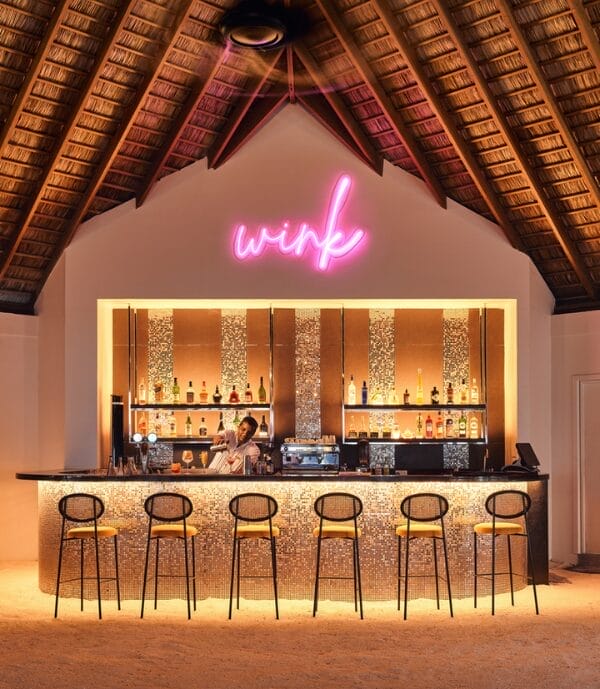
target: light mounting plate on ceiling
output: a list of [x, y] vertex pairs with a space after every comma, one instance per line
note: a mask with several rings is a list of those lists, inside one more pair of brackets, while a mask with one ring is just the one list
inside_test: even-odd
[[266, 50], [279, 47], [285, 44], [290, 40], [291, 28], [286, 20], [285, 9], [276, 5], [267, 4], [264, 0], [242, 0], [242, 2], [225, 14], [222, 19], [219, 26], [221, 32], [227, 42], [240, 47], [256, 50]]

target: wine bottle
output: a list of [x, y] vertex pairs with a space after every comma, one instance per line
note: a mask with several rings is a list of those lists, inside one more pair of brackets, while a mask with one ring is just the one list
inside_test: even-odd
[[253, 394], [250, 385], [248, 381], [244, 394], [244, 402], [247, 404], [251, 404], [253, 400]]
[[423, 380], [422, 379], [422, 369], [418, 367], [417, 372], [416, 400], [416, 404], [420, 405], [424, 403]]
[[185, 436], [187, 437], [191, 437], [192, 435], [192, 422], [191, 417], [188, 413], [185, 423]]
[[361, 392], [361, 404], [363, 405], [367, 405], [368, 403], [368, 390], [366, 380], [364, 380], [362, 385]]
[[259, 425], [259, 434], [262, 436], [268, 436], [268, 425], [266, 421], [265, 415], [263, 413], [261, 422]]
[[239, 425], [241, 421], [240, 421], [238, 409], [236, 409], [235, 415], [233, 420], [232, 423], [232, 427], [235, 431]]
[[223, 412], [220, 412], [219, 417], [219, 422], [217, 430], [217, 434], [223, 433], [225, 430], [225, 428], [223, 420]]
[[438, 411], [438, 415], [436, 421], [436, 437], [439, 438], [443, 438], [444, 436], [444, 423], [441, 412], [442, 411]]
[[146, 387], [145, 383], [144, 378], [141, 378], [140, 383], [138, 387], [138, 404], [143, 405], [147, 403], [147, 398]]
[[458, 434], [460, 438], [467, 438], [467, 418], [463, 409], [459, 418], [458, 425], [459, 432]]
[[169, 436], [173, 437], [177, 436], [177, 421], [174, 413], [172, 411], [171, 413], [168, 420]]
[[266, 403], [267, 396], [263, 381], [263, 376], [260, 376], [260, 382], [258, 390], [258, 401], [261, 405], [262, 404]]
[[195, 396], [195, 392], [192, 383], [190, 379], [188, 387], [186, 391], [186, 401], [189, 405], [194, 403]]
[[205, 417], [201, 417], [201, 421], [199, 429], [199, 436], [201, 437], [205, 437], [208, 435], [208, 431], [207, 426], [205, 421]]
[[172, 389], [172, 395], [173, 403], [177, 405], [180, 401], [180, 386], [179, 386], [177, 377], [174, 377], [174, 379]]
[[213, 402], [216, 404], [220, 404], [222, 399], [222, 395], [220, 392], [219, 387], [217, 384], [214, 392], [212, 396], [213, 398]]
[[356, 405], [356, 384], [355, 386], [353, 375], [350, 376], [350, 381], [348, 385], [347, 398], [347, 403], [350, 405]]
[[460, 392], [459, 396], [460, 404], [467, 404], [468, 402], [468, 390], [465, 378], [462, 378], [460, 388]]
[[433, 421], [430, 415], [428, 413], [425, 423], [425, 437], [428, 438], [433, 438]]
[[199, 400], [201, 404], [206, 404], [208, 401], [208, 393], [206, 387], [206, 383], [203, 379], [201, 389], [199, 395]]
[[477, 378], [473, 378], [470, 393], [470, 398], [471, 404], [479, 404], [479, 390], [476, 379]]

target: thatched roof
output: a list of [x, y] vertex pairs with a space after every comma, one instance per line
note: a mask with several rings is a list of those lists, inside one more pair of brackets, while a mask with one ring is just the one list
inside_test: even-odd
[[310, 113], [367, 165], [380, 171], [383, 159], [423, 179], [439, 205], [450, 198], [499, 224], [513, 246], [529, 255], [555, 296], [557, 313], [600, 308], [600, 0], [280, 0], [286, 5], [304, 9], [309, 30], [284, 48], [259, 53], [224, 45], [218, 26], [225, 12], [234, 6], [234, 0], [3, 0], [0, 6], [0, 310], [30, 313], [47, 277], [82, 221], [134, 198], [141, 205], [155, 181], [206, 156], [211, 167], [223, 165], [278, 110], [293, 101]]

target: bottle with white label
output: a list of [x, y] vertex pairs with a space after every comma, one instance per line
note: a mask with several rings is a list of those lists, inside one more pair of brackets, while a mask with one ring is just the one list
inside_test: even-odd
[[473, 377], [470, 392], [470, 398], [471, 404], [479, 404], [479, 390], [476, 378]]
[[141, 378], [140, 383], [138, 387], [138, 404], [143, 405], [147, 403], [147, 395], [145, 382], [144, 378]]
[[353, 375], [350, 376], [350, 381], [348, 385], [347, 400], [348, 405], [356, 405], [356, 384], [355, 386]]

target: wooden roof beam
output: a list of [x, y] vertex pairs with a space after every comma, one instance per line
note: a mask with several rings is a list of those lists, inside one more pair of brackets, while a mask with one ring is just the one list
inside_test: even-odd
[[[462, 137], [450, 113], [434, 88], [431, 80], [425, 73], [421, 65], [415, 50], [405, 38], [392, 11], [380, 0], [372, 0], [373, 6], [381, 18], [388, 32], [397, 45], [410, 67], [414, 77], [419, 87], [428, 98], [430, 107], [443, 125], [448, 137], [453, 144], [464, 166], [473, 180], [481, 196], [485, 201], [494, 217], [504, 232], [507, 238], [516, 249], [523, 250], [523, 246], [520, 237], [513, 227], [513, 222], [506, 208], [499, 202], [492, 184], [487, 178], [481, 169], [475, 155], [471, 151]], [[436, 8], [440, 3], [435, 0], [431, 0]]]
[[285, 53], [285, 47], [264, 59], [264, 71], [260, 74], [254, 74], [250, 77], [247, 89], [249, 96], [241, 96], [233, 110], [229, 115], [227, 123], [217, 136], [207, 154], [209, 167], [214, 168], [218, 167], [221, 156], [249, 111], [270, 77], [277, 63]]
[[368, 162], [369, 166], [379, 174], [383, 172], [383, 157], [377, 152], [352, 113], [347, 107], [339, 95], [331, 89], [329, 83], [304, 45], [300, 42], [295, 45], [295, 51], [297, 56], [303, 64], [319, 91], [328, 103], [352, 140], [361, 152], [361, 157]]
[[103, 70], [122, 30], [135, 4], [135, 0], [128, 0], [120, 8], [103, 42], [94, 66], [86, 85], [81, 91], [61, 134], [57, 139], [43, 173], [22, 214], [19, 227], [11, 239], [11, 250], [3, 257], [0, 267], [0, 280], [4, 277], [17, 249], [19, 243], [27, 230], [28, 225], [35, 213], [36, 206], [43, 198], [46, 186], [46, 181], [59, 160], [64, 147], [68, 144], [89, 98], [92, 94], [97, 79]]
[[328, 22], [330, 30], [336, 35], [363, 80], [373, 93], [379, 107], [385, 115], [395, 134], [403, 144], [425, 184], [426, 184], [441, 207], [446, 207], [446, 195], [444, 190], [437, 179], [434, 171], [417, 141], [393, 104], [390, 98], [381, 85], [360, 50], [350, 32], [345, 26], [341, 15], [333, 6], [331, 0], [315, 0], [318, 6]]

